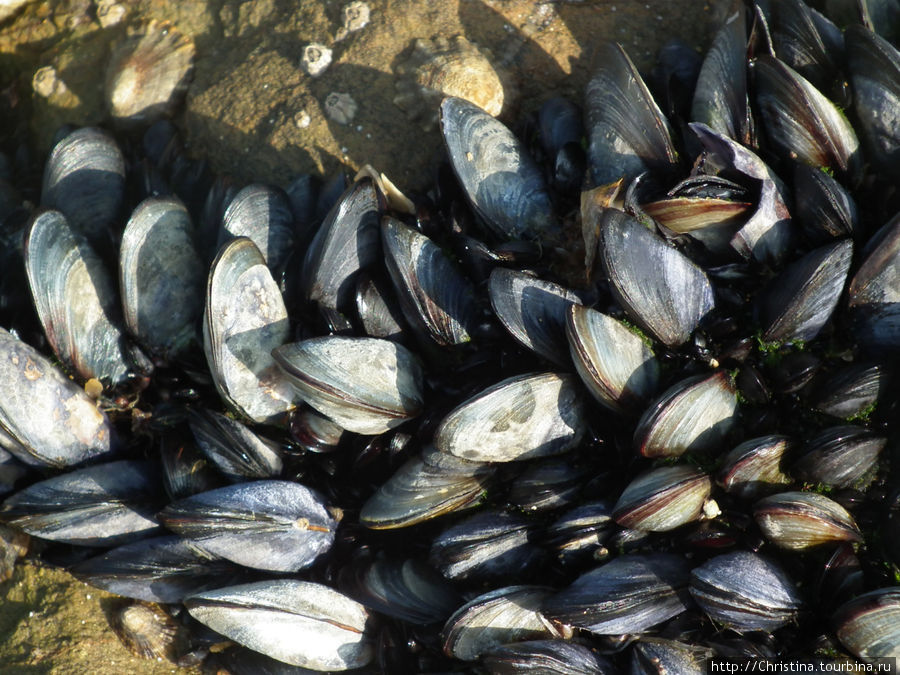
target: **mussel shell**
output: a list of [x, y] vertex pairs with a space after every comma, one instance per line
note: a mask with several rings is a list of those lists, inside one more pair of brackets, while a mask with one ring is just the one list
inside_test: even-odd
[[293, 250], [295, 239], [293, 223], [293, 216], [287, 196], [278, 188], [261, 184], [251, 184], [240, 190], [229, 203], [223, 215], [218, 241], [219, 249], [226, 242], [238, 237], [246, 237], [252, 240], [262, 255], [273, 274], [279, 274]]
[[178, 603], [188, 596], [203, 591], [236, 583], [243, 574], [242, 569], [229, 561], [216, 557], [194, 544], [178, 536], [166, 535], [123, 545], [97, 556], [77, 563], [69, 570], [75, 577], [93, 586], [121, 596], [158, 603]]
[[448, 513], [476, 505], [484, 497], [485, 487], [494, 470], [484, 462], [471, 462], [439, 451], [429, 445], [420, 455], [409, 460], [363, 504], [360, 514], [360, 524], [373, 529], [389, 529], [409, 526]]
[[639, 453], [647, 457], [668, 456], [677, 456], [689, 451], [707, 451], [717, 446], [727, 435], [735, 424], [738, 402], [734, 386], [728, 373], [720, 371], [709, 376], [701, 375], [688, 378], [672, 386], [647, 408], [637, 425], [634, 436], [634, 446]]
[[615, 209], [602, 209], [598, 253], [613, 296], [638, 325], [668, 346], [675, 347], [687, 341], [702, 319], [713, 310], [715, 303], [711, 285], [704, 272], [680, 252], [628, 215]]
[[475, 319], [474, 289], [469, 281], [448, 258], [441, 248], [428, 238], [394, 218], [386, 216], [381, 223], [382, 241], [386, 265], [400, 300], [400, 305], [407, 322], [426, 338], [442, 346], [461, 344], [470, 341]]
[[613, 518], [621, 527], [656, 532], [668, 531], [699, 518], [711, 491], [712, 484], [709, 476], [688, 465], [661, 466], [638, 476], [624, 490], [613, 510]]
[[836, 613], [833, 622], [836, 628], [837, 637], [846, 648], [859, 659], [872, 659], [882, 657], [900, 657], [900, 587], [891, 586], [866, 593], [844, 604]]
[[197, 409], [189, 413], [189, 423], [197, 444], [206, 457], [234, 483], [250, 479], [274, 478], [281, 474], [283, 466], [281, 455], [272, 442], [265, 441], [244, 425], [226, 416], [211, 410]]
[[853, 245], [851, 240], [846, 239], [817, 248], [788, 266], [773, 282], [761, 299], [758, 307], [765, 341], [778, 343], [799, 341], [806, 342], [815, 338], [827, 322], [838, 303], [846, 281], [852, 259]]
[[516, 137], [500, 122], [474, 104], [459, 98], [448, 97], [441, 103], [441, 127], [451, 164], [469, 202], [495, 237], [505, 239], [522, 238], [535, 239], [547, 234], [554, 225], [553, 210], [541, 171]]
[[869, 152], [869, 160], [881, 171], [887, 172], [895, 181], [900, 175], [900, 89], [900, 53], [897, 48], [872, 31], [857, 25], [851, 25], [846, 30], [845, 39], [851, 84], [853, 91], [854, 109], [860, 122], [860, 132], [866, 142]]
[[677, 673], [681, 675], [702, 675], [707, 672], [705, 663], [712, 650], [704, 649], [699, 646], [665, 639], [649, 637], [642, 637], [632, 644], [631, 675], [667, 675]]
[[491, 675], [543, 674], [566, 675], [611, 675], [620, 672], [608, 658], [579, 643], [558, 639], [556, 640], [531, 640], [504, 645], [493, 648], [482, 656], [481, 663]]
[[370, 563], [362, 565], [353, 565], [342, 570], [338, 580], [340, 589], [370, 609], [416, 625], [426, 625], [444, 621], [462, 604], [462, 599], [450, 583], [425, 563], [415, 559], [399, 560], [380, 555]]
[[835, 179], [819, 169], [803, 164], [797, 164], [794, 171], [795, 218], [801, 223], [808, 238], [817, 243], [824, 243], [829, 239], [847, 237], [857, 238], [861, 235], [858, 208], [851, 194]]
[[613, 413], [636, 413], [655, 392], [658, 385], [660, 368], [652, 350], [643, 339], [616, 319], [592, 309], [573, 304], [569, 306], [566, 315], [566, 330], [571, 356], [577, 372], [596, 400]]
[[730, 15], [716, 34], [703, 62], [696, 85], [691, 110], [691, 120], [704, 124], [717, 133], [741, 143], [748, 143], [750, 130], [747, 96], [747, 71], [746, 60], [747, 44], [746, 21], [743, 7], [737, 6], [736, 11]]
[[362, 605], [322, 584], [286, 579], [279, 579], [240, 585], [194, 595], [184, 601], [191, 616], [234, 641], [283, 662], [317, 670], [346, 670], [366, 665], [373, 657], [368, 615]]
[[861, 164], [859, 142], [851, 125], [835, 105], [807, 80], [791, 68], [774, 57], [764, 55], [757, 58], [754, 65], [756, 101], [761, 111], [761, 117], [769, 139], [776, 150], [783, 158], [793, 158], [815, 167], [825, 167], [855, 179]]
[[713, 619], [739, 631], [763, 630], [770, 632], [790, 622], [796, 615], [802, 604], [793, 582], [781, 566], [774, 561], [754, 553], [737, 551], [714, 557], [691, 572], [690, 591], [698, 605]]
[[821, 90], [834, 85], [834, 81], [838, 74], [838, 67], [844, 56], [844, 40], [841, 30], [825, 16], [808, 6], [801, 0], [784, 0], [773, 6], [778, 20], [774, 22], [772, 36], [775, 53], [788, 65]]
[[812, 403], [813, 407], [820, 412], [843, 419], [849, 419], [872, 410], [887, 391], [891, 373], [882, 363], [863, 363], [849, 364], [835, 372], [822, 385]]
[[444, 653], [448, 656], [466, 661], [474, 661], [486, 652], [498, 646], [524, 640], [545, 639], [555, 636], [540, 612], [541, 605], [551, 592], [548, 588], [536, 586], [511, 586], [492, 590], [475, 598], [458, 609], [447, 621], [443, 629], [444, 643]]
[[294, 407], [294, 390], [271, 356], [272, 350], [288, 341], [290, 330], [287, 313], [281, 294], [262, 256], [252, 241], [246, 238], [238, 238], [231, 241], [220, 250], [210, 270], [203, 324], [204, 350], [217, 390], [228, 406], [240, 414], [258, 423], [285, 423], [287, 411]]
[[205, 275], [194, 240], [194, 229], [186, 208], [176, 197], [157, 198], [151, 197], [140, 203], [133, 212], [123, 233], [119, 261], [119, 276], [125, 322], [129, 331], [150, 351], [170, 358], [185, 350], [197, 338], [197, 323], [201, 316]]
[[356, 292], [356, 310], [362, 324], [365, 334], [371, 337], [402, 341], [404, 334], [405, 321], [403, 317], [403, 312], [393, 292], [393, 288], [389, 280], [382, 281], [377, 277], [362, 273], [357, 277]]
[[626, 182], [649, 169], [669, 169], [676, 163], [677, 156], [672, 140], [668, 121], [658, 107], [634, 65], [619, 43], [605, 43], [598, 48], [593, 75], [586, 88], [585, 99], [586, 128], [589, 142], [588, 155], [593, 185], [607, 185], [625, 177]]
[[568, 351], [565, 338], [565, 319], [568, 308], [574, 304], [582, 304], [579, 295], [557, 284], [539, 279], [518, 271], [497, 267], [491, 273], [488, 284], [488, 291], [494, 312], [506, 328], [518, 342], [557, 365], [564, 367], [569, 365]]
[[452, 526], [437, 536], [430, 548], [429, 562], [447, 578], [453, 580], [520, 578], [540, 563], [544, 553], [529, 541], [533, 536], [535, 528], [524, 517], [503, 511], [490, 510], [478, 513]]
[[131, 373], [131, 360], [120, 325], [121, 315], [115, 284], [101, 260], [84, 237], [73, 229], [60, 211], [42, 211], [33, 218], [26, 234], [24, 257], [29, 284], [38, 314], [49, 342], [62, 362], [85, 380], [95, 378], [115, 386], [123, 382]]
[[159, 519], [167, 528], [198, 544], [206, 551], [244, 566], [279, 572], [294, 572], [311, 565], [332, 546], [337, 525], [318, 494], [300, 484], [286, 481], [267, 480], [238, 484], [206, 492], [174, 502], [159, 513]]
[[790, 483], [790, 479], [781, 468], [782, 459], [792, 445], [791, 440], [784, 436], [771, 435], [750, 439], [743, 442], [726, 454], [722, 461], [717, 482], [728, 492], [745, 499], [752, 499], [768, 492], [773, 492]]
[[544, 602], [542, 610], [547, 617], [565, 624], [583, 628], [597, 634], [611, 635], [640, 633], [681, 613], [687, 608], [690, 601], [687, 591], [689, 564], [687, 560], [675, 554], [659, 553], [645, 555], [629, 554], [621, 556], [582, 575], [567, 588], [551, 596]]
[[74, 230], [83, 234], [94, 244], [109, 242], [109, 228], [116, 222], [124, 199], [125, 177], [125, 160], [116, 142], [106, 131], [91, 127], [84, 127], [67, 135], [54, 146], [45, 166], [41, 195], [41, 205], [62, 212]]
[[897, 352], [900, 344], [900, 215], [893, 218], [872, 237], [865, 252], [866, 256], [850, 283], [848, 290], [848, 307], [856, 339], [863, 345], [873, 350]]
[[360, 270], [373, 264], [380, 255], [379, 217], [384, 207], [384, 201], [371, 178], [363, 178], [347, 188], [327, 214], [306, 251], [301, 272], [300, 285], [301, 296], [308, 302], [316, 302], [324, 308], [337, 311], [349, 306], [353, 294], [356, 277]]
[[440, 424], [434, 436], [434, 444], [441, 451], [473, 462], [506, 462], [555, 455], [568, 451], [579, 443], [586, 429], [581, 392], [574, 377], [566, 374], [548, 373], [534, 373], [509, 378], [498, 383], [466, 400], [447, 415]]
[[175, 662], [189, 650], [188, 629], [182, 624], [177, 622], [168, 612], [158, 605], [145, 602], [121, 601], [108, 608], [110, 626], [121, 641], [133, 654], [142, 658]]
[[785, 492], [769, 496], [756, 503], [753, 511], [754, 517], [764, 535], [771, 541], [780, 547], [790, 550], [803, 550], [815, 546], [843, 541], [859, 542], [863, 537], [849, 512], [836, 502], [823, 495], [807, 492]]
[[50, 361], [27, 344], [0, 327], [0, 376], [6, 384], [6, 392], [0, 400], [0, 427], [8, 436], [12, 444], [5, 446], [26, 464], [56, 468], [70, 467], [91, 460], [109, 457], [117, 451], [117, 442], [110, 421], [83, 389], [53, 366]]
[[416, 357], [406, 348], [391, 341], [365, 337], [325, 336], [285, 345], [274, 350], [272, 355], [301, 397], [311, 406], [347, 430], [362, 434], [380, 434], [418, 415], [423, 409], [423, 370]]
[[34, 536], [54, 541], [87, 546], [112, 546], [140, 538], [160, 528], [154, 516], [164, 498], [160, 489], [159, 471], [155, 465], [143, 460], [121, 460], [77, 470], [38, 482], [6, 499], [0, 512], [0, 519]]
[[565, 455], [525, 464], [525, 469], [509, 483], [508, 501], [523, 512], [530, 513], [550, 511], [572, 505], [579, 497], [583, 486], [590, 476], [590, 467], [582, 462], [574, 461]]
[[843, 425], [824, 429], [808, 440], [805, 453], [792, 467], [793, 473], [802, 480], [840, 488], [852, 486], [865, 477], [876, 464], [880, 453], [887, 443], [887, 437], [875, 433], [865, 428], [851, 425]]
[[603, 546], [615, 526], [611, 513], [611, 504], [605, 501], [595, 501], [581, 504], [566, 512], [545, 530], [544, 543], [556, 552], [556, 557], [565, 565], [587, 560], [592, 556], [599, 558], [605, 552]]

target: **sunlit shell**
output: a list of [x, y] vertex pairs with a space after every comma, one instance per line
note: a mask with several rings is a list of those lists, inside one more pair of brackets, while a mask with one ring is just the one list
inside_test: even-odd
[[192, 75], [195, 50], [193, 42], [178, 31], [169, 22], [151, 21], [144, 30], [131, 36], [115, 50], [107, 68], [105, 93], [107, 106], [113, 119], [122, 124], [142, 124], [166, 116], [171, 116], [183, 98]]
[[110, 625], [126, 647], [136, 655], [149, 659], [165, 659], [173, 662], [188, 649], [188, 640], [186, 630], [158, 605], [145, 602], [128, 602], [117, 606], [110, 613]]
[[429, 40], [420, 38], [414, 40], [412, 50], [408, 57], [395, 67], [397, 93], [393, 102], [406, 112], [411, 119], [420, 121], [426, 130], [435, 127], [438, 121], [440, 100], [447, 95], [465, 99], [477, 105], [493, 116], [498, 116], [505, 108], [509, 109], [516, 96], [515, 88], [508, 74], [492, 65], [489, 55], [460, 34], [449, 39], [441, 36]]

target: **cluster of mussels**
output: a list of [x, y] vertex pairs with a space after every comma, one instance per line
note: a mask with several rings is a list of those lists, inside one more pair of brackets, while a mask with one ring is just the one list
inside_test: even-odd
[[[112, 617], [124, 639], [137, 650], [183, 663], [206, 661], [235, 673], [376, 668], [392, 673], [468, 669], [500, 673], [701, 673], [708, 657], [869, 659], [900, 654], [900, 505], [895, 456], [900, 398], [891, 377], [900, 345], [900, 55], [890, 41], [900, 33], [897, 2], [848, 3], [854, 15], [844, 29], [799, 0], [736, 5], [704, 57], [676, 42], [663, 49], [649, 88], [619, 44], [600, 45], [583, 107], [552, 99], [516, 134], [465, 99], [446, 98], [439, 113], [449, 161], [438, 169], [433, 189], [410, 200], [373, 170], [351, 182], [300, 177], [286, 190], [256, 183], [242, 188], [188, 156], [172, 122], [64, 130], [44, 166], [38, 208], [32, 208], [27, 170], [3, 182], [4, 252], [0, 340], [1, 518], [8, 530], [27, 533], [42, 558], [126, 599]], [[138, 109], [124, 121], [154, 117]]]

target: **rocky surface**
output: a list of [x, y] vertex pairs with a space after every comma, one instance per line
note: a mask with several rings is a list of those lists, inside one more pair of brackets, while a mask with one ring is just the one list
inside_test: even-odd
[[[168, 21], [196, 42], [196, 71], [179, 119], [193, 154], [208, 157], [215, 172], [229, 172], [240, 180], [269, 181], [283, 185], [302, 172], [330, 174], [344, 167], [350, 172], [369, 162], [405, 190], [424, 188], [442, 151], [438, 130], [425, 131], [395, 104], [399, 66], [411, 54], [416, 39], [461, 35], [487, 51], [495, 67], [509, 72], [518, 89], [518, 105], [502, 114], [514, 126], [549, 97], [559, 93], [580, 101], [589, 70], [592, 47], [603, 40], [620, 40], [640, 68], [647, 69], [660, 45], [674, 35], [699, 48], [708, 41], [708, 31], [725, 3], [693, 0], [594, 1], [458, 0], [373, 0], [363, 3], [340, 0], [209, 0], [205, 2], [170, 0], [61, 0], [49, 2], [23, 1], [5, 4], [11, 13], [0, 22], [0, 130], [7, 145], [29, 133], [40, 152], [47, 151], [60, 124], [106, 124], [103, 100], [104, 72], [112, 51], [130, 29], [152, 19]], [[0, 584], [0, 660], [4, 673], [170, 673], [175, 666], [138, 660], [127, 652], [107, 626], [105, 611], [110, 596], [71, 579], [61, 571], [20, 563], [12, 580]], [[303, 68], [304, 49], [312, 43], [331, 50], [331, 62], [315, 77]]]

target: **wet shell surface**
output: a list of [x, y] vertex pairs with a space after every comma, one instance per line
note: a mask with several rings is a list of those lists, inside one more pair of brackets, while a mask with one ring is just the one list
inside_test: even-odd
[[516, 96], [515, 88], [508, 74], [492, 65], [490, 54], [460, 35], [449, 38], [440, 36], [430, 39], [419, 38], [413, 41], [411, 53], [394, 68], [397, 77], [395, 81], [396, 95], [393, 102], [406, 112], [410, 118], [419, 121], [426, 130], [436, 127], [438, 120], [438, 109], [442, 98], [446, 96], [458, 97], [474, 103], [495, 117], [511, 106]]

